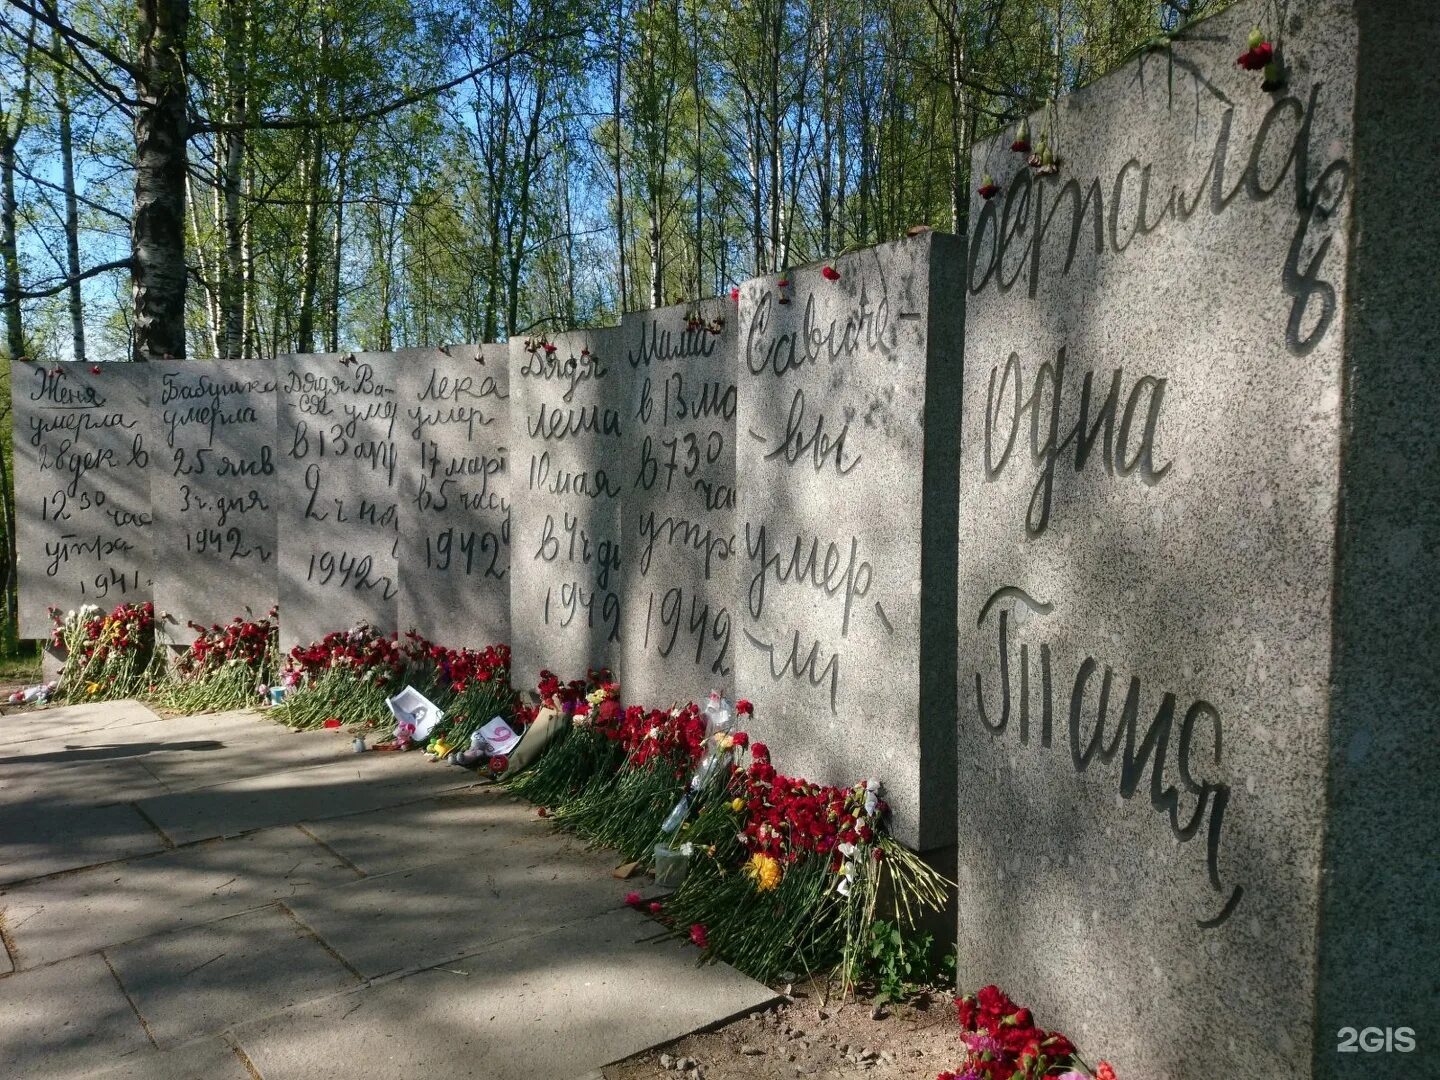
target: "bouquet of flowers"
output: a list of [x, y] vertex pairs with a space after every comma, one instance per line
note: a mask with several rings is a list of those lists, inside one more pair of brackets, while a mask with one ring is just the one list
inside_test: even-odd
[[366, 623], [346, 631], [332, 632], [316, 643], [292, 649], [280, 678], [287, 689], [285, 699], [270, 712], [272, 717], [279, 722], [296, 729], [351, 726], [372, 728], [390, 715], [385, 701], [407, 683], [407, 671], [423, 652], [418, 643], [402, 648], [397, 634], [381, 635]]
[[176, 661], [169, 680], [160, 693], [160, 703], [169, 708], [187, 713], [235, 709], [253, 705], [268, 694], [269, 686], [279, 675], [278, 608], [272, 608], [265, 618], [252, 620], [237, 617], [224, 626], [214, 624], [208, 628], [192, 622], [188, 625], [197, 635], [185, 653]]
[[[627, 860], [648, 859], [671, 808], [683, 818], [692, 796], [698, 796], [699, 781], [690, 792], [692, 772], [707, 751], [706, 719], [694, 703], [667, 711], [632, 706], [624, 710], [618, 723], [595, 723], [599, 735], [619, 745], [623, 753], [616, 771], [604, 782], [590, 784], [582, 795], [565, 801], [553, 814], [558, 822], [595, 844], [617, 849]], [[583, 724], [589, 716], [580, 716], [572, 723]]]
[[941, 1072], [936, 1080], [1038, 1080], [1048, 1077], [1068, 1080], [1116, 1080], [1116, 1073], [1108, 1062], [1100, 1061], [1093, 1074], [1079, 1057], [1072, 1042], [1064, 1034], [1044, 1030], [1035, 1024], [1030, 1009], [1019, 1006], [997, 987], [991, 984], [972, 994], [955, 998], [965, 1056], [958, 1069]]
[[434, 693], [446, 713], [445, 717], [431, 732], [425, 749], [442, 760], [454, 751], [470, 749], [474, 735], [482, 726], [496, 716], [509, 719], [517, 713], [518, 697], [511, 687], [509, 678], [510, 656], [509, 645], [491, 645], [482, 650], [427, 648], [426, 653], [437, 665]]
[[[538, 689], [543, 709], [553, 709], [567, 719], [567, 723], [532, 767], [508, 777], [508, 788], [547, 811], [583, 796], [590, 787], [610, 783], [624, 758], [624, 749], [612, 733], [622, 721], [624, 713], [619, 700], [620, 688], [607, 669], [590, 669], [585, 679], [563, 683], [549, 670], [542, 671]], [[527, 710], [522, 710], [519, 720], [527, 723], [535, 717]]]
[[153, 604], [148, 601], [138, 604], [121, 604], [107, 613], [92, 604], [62, 614], [56, 607], [49, 610], [55, 624], [50, 643], [66, 653], [55, 694], [70, 701], [111, 700], [134, 696], [151, 688], [156, 676], [155, 625]]
[[[692, 823], [680, 833], [694, 854], [689, 875], [664, 905], [664, 914], [676, 927], [701, 927], [706, 955], [722, 958], [758, 979], [773, 981], [784, 971], [818, 971], [839, 965], [847, 985], [859, 975], [883, 883], [887, 878], [895, 922], [902, 927], [914, 927], [920, 908], [939, 909], [944, 899], [945, 879], [885, 832], [888, 807], [874, 778], [848, 788], [819, 785], [777, 773], [764, 743], [749, 744], [744, 731], [733, 734], [737, 749], [750, 749], [749, 767], [732, 766], [721, 794], [704, 802]], [[740, 702], [741, 715], [750, 714], [749, 704]]]

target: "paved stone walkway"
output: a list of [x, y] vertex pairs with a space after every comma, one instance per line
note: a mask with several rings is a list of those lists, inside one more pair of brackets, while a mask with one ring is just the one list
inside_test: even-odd
[[133, 702], [0, 716], [0, 1073], [25, 1080], [346, 1080], [471, 1077], [489, 1080], [572, 1080], [616, 1059], [757, 1007], [774, 997], [767, 988], [724, 966], [697, 968], [692, 947], [649, 941], [657, 927], [622, 906], [628, 886], [609, 875], [615, 859], [557, 833], [529, 807], [454, 767], [430, 764], [419, 755], [353, 754], [349, 739], [327, 731], [294, 735], [249, 712], [166, 720]]

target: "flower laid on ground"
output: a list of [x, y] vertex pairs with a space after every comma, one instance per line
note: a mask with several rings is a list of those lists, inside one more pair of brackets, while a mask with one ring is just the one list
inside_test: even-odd
[[780, 864], [776, 859], [758, 851], [751, 856], [743, 871], [753, 881], [757, 890], [764, 892], [772, 890], [778, 886], [783, 874]]
[[703, 950], [708, 949], [709, 945], [707, 930], [703, 924], [695, 923], [690, 928], [689, 933], [689, 937], [692, 943]]
[[640, 893], [633, 891], [626, 895], [625, 900], [626, 905], [635, 908], [639, 908], [642, 904], [642, 898]]
[[[1047, 1077], [1057, 1080], [1091, 1080], [1071, 1041], [1064, 1034], [1045, 1030], [1036, 1024], [1030, 1010], [1018, 1005], [993, 984], [973, 994], [956, 997], [955, 1002], [965, 1056], [958, 1068], [939, 1073], [937, 1080], [1040, 1080]], [[1116, 1080], [1114, 1070], [1105, 1062], [1101, 1062], [1094, 1075], [1097, 1080]]]
[[155, 650], [155, 621], [153, 604], [148, 601], [138, 604], [121, 604], [107, 613], [92, 604], [63, 614], [56, 608], [49, 609], [54, 626], [50, 638], [52, 646], [63, 651], [65, 659], [56, 686], [56, 696], [72, 700], [111, 700], [138, 695], [159, 678], [158, 666], [161, 662]]
[[157, 689], [160, 704], [179, 712], [192, 713], [243, 708], [257, 703], [279, 677], [278, 608], [272, 608], [264, 619], [248, 619], [237, 617], [224, 626], [217, 623], [207, 627], [194, 623], [189, 624], [197, 637], [175, 663], [168, 680]]
[[982, 182], [977, 191], [982, 199], [988, 200], [998, 193], [1000, 189], [994, 180], [993, 176], [987, 173], [982, 178]]
[[822, 267], [821, 273], [824, 278], [829, 281], [839, 281], [841, 277], [840, 273], [832, 266], [828, 264]]

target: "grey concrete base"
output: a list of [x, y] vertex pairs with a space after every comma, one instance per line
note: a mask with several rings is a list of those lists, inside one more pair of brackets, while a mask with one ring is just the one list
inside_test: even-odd
[[[354, 1080], [425, 1076], [495, 1080], [533, 1080], [538, 1077], [572, 1077], [711, 1023], [758, 1007], [774, 999], [770, 990], [723, 965], [696, 969], [694, 949], [671, 942], [638, 946], [635, 939], [653, 934], [654, 926], [626, 909], [545, 932], [521, 935], [469, 957], [364, 991], [298, 1007], [235, 1030], [235, 1037], [266, 1080]], [[395, 1038], [396, 1023], [403, 1025], [408, 1037]]]

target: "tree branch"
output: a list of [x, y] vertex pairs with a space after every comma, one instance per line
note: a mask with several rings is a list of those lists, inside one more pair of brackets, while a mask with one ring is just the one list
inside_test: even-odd
[[58, 284], [40, 289], [22, 291], [14, 296], [9, 295], [8, 290], [0, 289], [0, 294], [6, 303], [21, 300], [39, 299], [56, 295], [68, 289], [75, 284], [111, 271], [123, 269], [128, 270], [133, 268], [133, 259], [129, 257], [93, 266], [77, 274], [65, 277]]
[[463, 83], [519, 57], [529, 55], [540, 45], [553, 43], [580, 34], [578, 30], [540, 38], [514, 50], [509, 50], [497, 57], [450, 80], [408, 93], [385, 103], [349, 112], [341, 108], [334, 117], [321, 120], [283, 116], [236, 122], [194, 119], [190, 129], [190, 135], [237, 131], [264, 130], [303, 130], [362, 123], [382, 117], [450, 90]]

